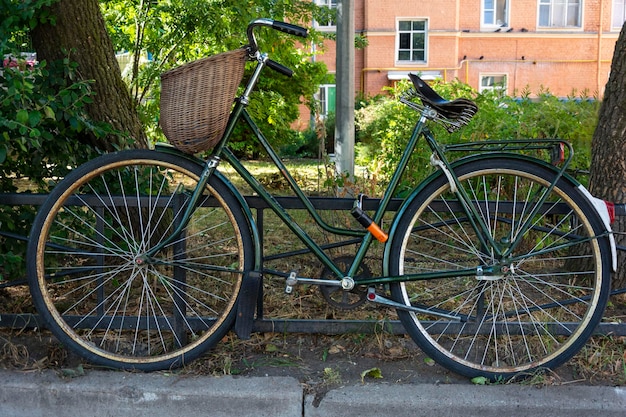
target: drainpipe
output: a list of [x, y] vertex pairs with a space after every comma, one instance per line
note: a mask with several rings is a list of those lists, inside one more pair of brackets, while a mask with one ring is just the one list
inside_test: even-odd
[[603, 86], [600, 85], [601, 81], [600, 75], [602, 58], [601, 53], [602, 55], [602, 36], [603, 32], [602, 28], [604, 15], [604, 11], [605, 1], [601, 0], [600, 3], [600, 16], [598, 26], [598, 31], [597, 54], [597, 69], [596, 73], [598, 95], [603, 96]]

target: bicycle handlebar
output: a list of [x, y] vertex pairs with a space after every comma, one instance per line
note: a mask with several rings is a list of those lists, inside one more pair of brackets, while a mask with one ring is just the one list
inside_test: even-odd
[[266, 62], [267, 66], [272, 69], [286, 76], [291, 77], [293, 74], [293, 70], [277, 62], [270, 59], [269, 58]]
[[308, 29], [295, 25], [284, 22], [278, 21], [274, 21], [272, 25], [273, 28], [282, 32], [292, 35], [304, 38], [308, 37]]
[[[304, 38], [308, 37], [308, 30], [302, 27], [288, 23], [265, 18], [259, 18], [249, 23], [247, 30], [247, 35], [249, 43], [248, 47], [250, 48], [250, 55], [255, 54], [258, 50], [258, 45], [254, 33], [254, 28], [260, 26], [269, 27], [276, 30], [292, 35]], [[276, 71], [290, 77], [293, 75], [293, 71], [275, 61], [267, 60], [267, 66]]]

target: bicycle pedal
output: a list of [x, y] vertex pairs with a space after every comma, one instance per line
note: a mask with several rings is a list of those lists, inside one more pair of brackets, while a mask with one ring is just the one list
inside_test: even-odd
[[297, 275], [296, 271], [291, 271], [286, 279], [285, 293], [290, 295], [293, 291], [293, 287], [298, 283]]

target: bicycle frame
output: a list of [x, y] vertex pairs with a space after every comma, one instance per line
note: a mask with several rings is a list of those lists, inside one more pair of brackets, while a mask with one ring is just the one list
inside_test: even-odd
[[[338, 228], [330, 225], [320, 217], [310, 200], [296, 182], [246, 109], [250, 95], [255, 87], [268, 60], [267, 55], [256, 51], [254, 55], [256, 66], [250, 79], [243, 93], [236, 101], [223, 137], [206, 160], [203, 172], [182, 222], [170, 238], [147, 253], [146, 257], [150, 257], [175, 238], [183, 228], [194, 209], [209, 178], [222, 160], [227, 161], [249, 186], [268, 204], [270, 208], [321, 262], [338, 277], [337, 281], [301, 278], [297, 281], [327, 285], [340, 285], [341, 280], [354, 277], [359, 267], [365, 258], [373, 240], [373, 235], [365, 230]], [[361, 239], [359, 247], [348, 270], [344, 272], [301, 226], [297, 224], [286, 210], [272, 195], [245, 167], [226, 145], [238, 121], [243, 121], [249, 128], [313, 219], [322, 229], [335, 235], [357, 237]], [[479, 144], [473, 143], [459, 145], [443, 146], [439, 144], [426, 124], [433, 114], [431, 108], [421, 108], [421, 112], [401, 157], [379, 204], [373, 215], [373, 221], [378, 224], [386, 213], [390, 202], [398, 187], [400, 180], [419, 141], [420, 137], [424, 138], [432, 153], [432, 162], [439, 167], [446, 176], [458, 198], [462, 209], [483, 246], [494, 250], [496, 255], [503, 257], [510, 255], [517, 245], [519, 240], [513, 242], [504, 249], [494, 241], [485, 222], [454, 174], [452, 164], [445, 154], [449, 151], [468, 151]], [[357, 280], [359, 285], [384, 284], [398, 282], [465, 276], [489, 275], [498, 273], [493, 266], [479, 265], [470, 269], [445, 272], [427, 273], [361, 278]], [[499, 151], [546, 149], [554, 145], [564, 143], [557, 140], [534, 141], [529, 140], [503, 142], [497, 141], [479, 143], [483, 147], [490, 144], [499, 147]], [[568, 143], [568, 158], [558, 170], [550, 186], [544, 190], [529, 219], [536, 215], [559, 179], [563, 176], [574, 153]], [[528, 219], [521, 230], [525, 232], [533, 226]], [[256, 270], [260, 270], [261, 265], [255, 265]]]

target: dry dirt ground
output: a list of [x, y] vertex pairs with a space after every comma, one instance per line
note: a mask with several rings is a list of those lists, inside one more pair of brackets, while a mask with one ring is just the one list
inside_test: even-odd
[[[408, 336], [388, 334], [382, 332], [371, 334], [349, 334], [333, 336], [315, 334], [273, 333], [253, 334], [249, 341], [241, 341], [233, 334], [227, 335], [219, 345], [199, 359], [181, 369], [166, 371], [170, 373], [197, 375], [284, 376], [296, 377], [309, 392], [321, 395], [335, 387], [373, 382], [388, 383], [470, 384], [469, 380], [446, 370], [425, 356]], [[575, 358], [554, 371], [548, 371], [528, 376], [524, 380], [509, 382], [536, 385], [553, 385], [572, 384], [618, 386], [626, 385], [626, 337], [595, 336]], [[31, 372], [46, 369], [56, 370], [63, 377], [75, 377], [94, 367], [68, 351], [52, 336], [45, 330], [31, 329], [0, 329], [0, 368]], [[617, 303], [621, 310], [625, 305], [622, 300]]]

